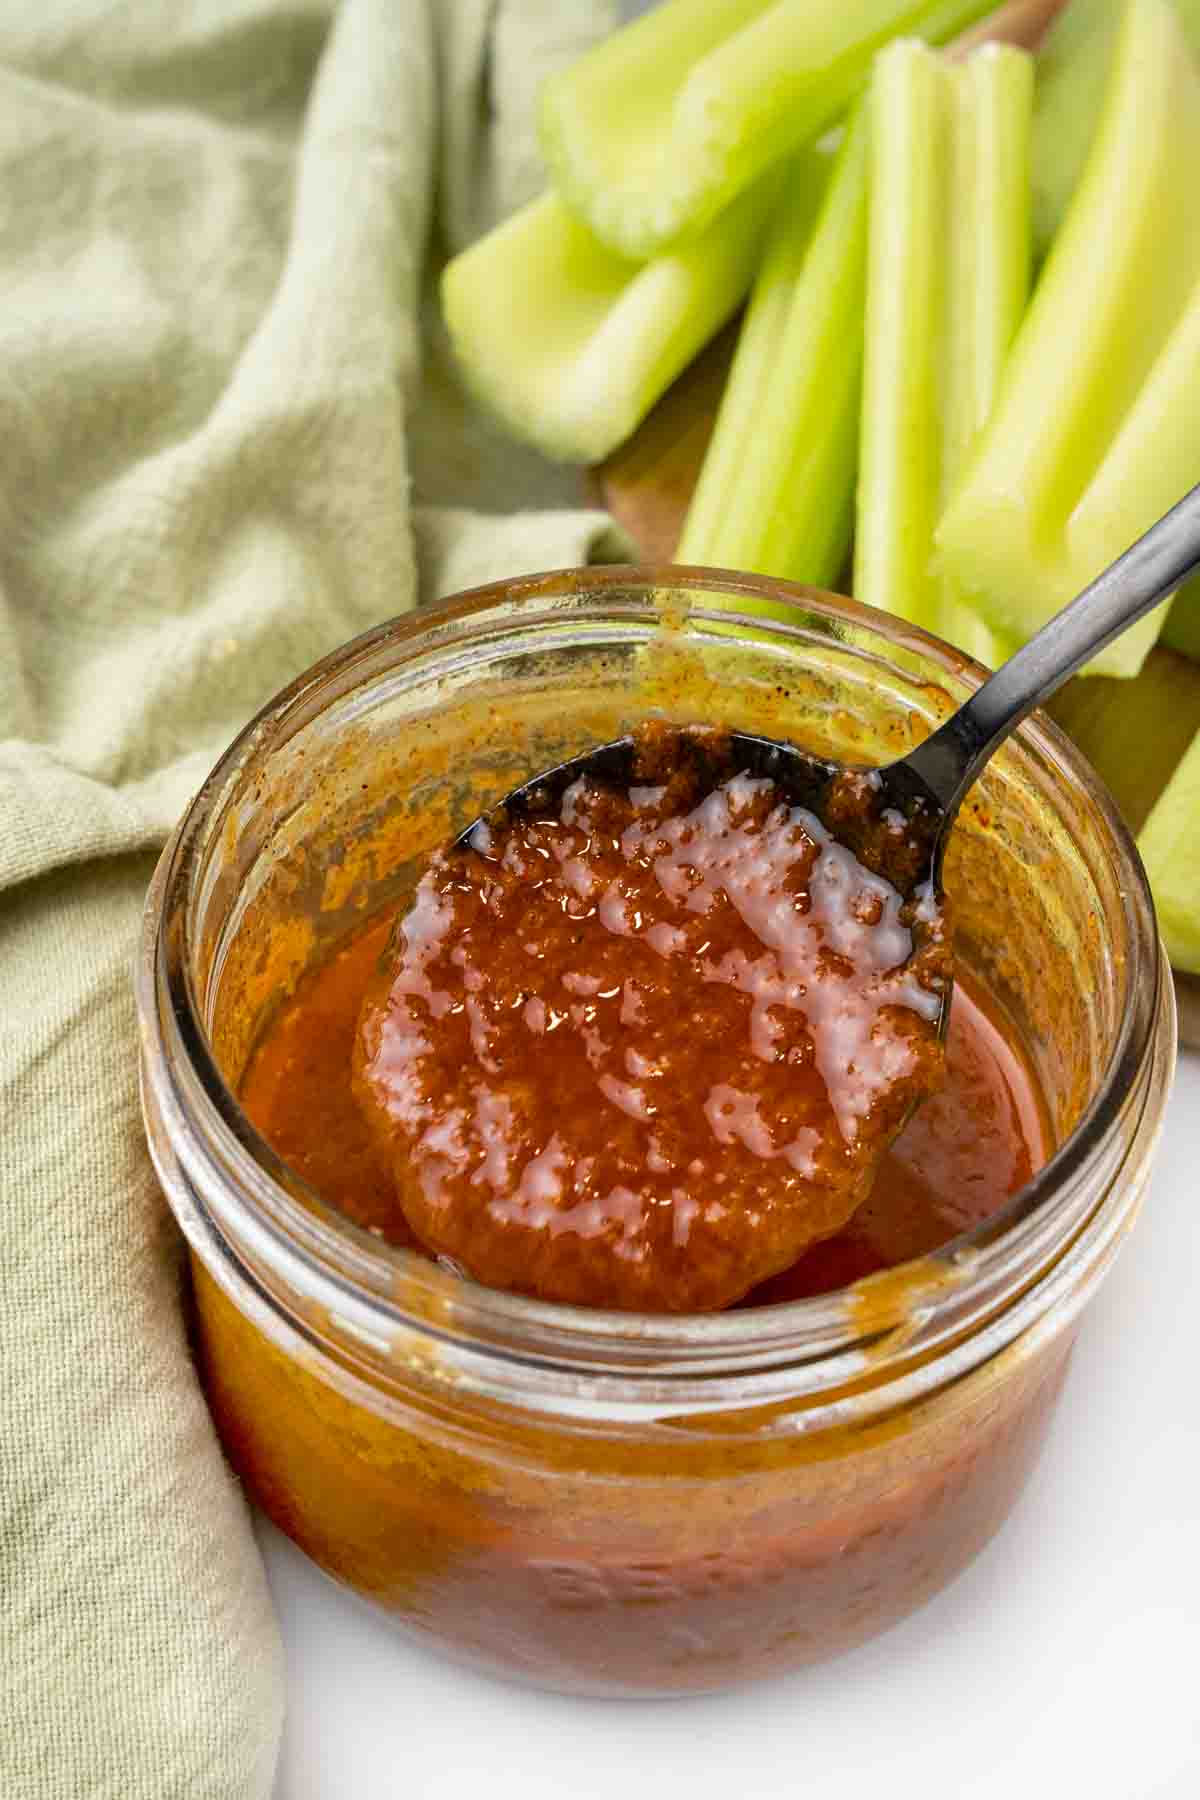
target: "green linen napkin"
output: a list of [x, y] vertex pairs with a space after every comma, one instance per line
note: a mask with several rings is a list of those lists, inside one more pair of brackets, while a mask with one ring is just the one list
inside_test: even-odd
[[[143, 896], [156, 849], [226, 740], [279, 685], [345, 638], [440, 591], [519, 570], [562, 565], [620, 550], [602, 516], [581, 509], [572, 479], [516, 454], [470, 414], [435, 344], [421, 391], [421, 286], [435, 193], [447, 239], [457, 244], [538, 186], [531, 97], [544, 68], [612, 23], [597, 0], [164, 0], [10, 0], [0, 14], [0, 1197], [3, 1203], [3, 1298], [0, 1304], [0, 1794], [17, 1797], [220, 1800], [269, 1793], [283, 1704], [280, 1646], [245, 1504], [221, 1457], [187, 1355], [178, 1240], [151, 1173], [140, 1126], [130, 972]], [[528, 511], [547, 492], [576, 510]]]

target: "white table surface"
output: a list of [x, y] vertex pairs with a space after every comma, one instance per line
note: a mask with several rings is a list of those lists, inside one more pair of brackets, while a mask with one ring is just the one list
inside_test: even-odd
[[265, 1521], [259, 1529], [287, 1646], [289, 1711], [275, 1800], [637, 1800], [678, 1795], [694, 1800], [766, 1800], [803, 1795], [902, 1800], [1200, 1800], [1200, 1054], [1181, 1059], [1163, 1146], [1141, 1220], [1088, 1315], [1048, 1447], [1016, 1512], [977, 1562], [929, 1606], [879, 1640], [825, 1666], [729, 1695], [670, 1702], [595, 1702], [539, 1695], [469, 1675], [402, 1641], [322, 1577]]

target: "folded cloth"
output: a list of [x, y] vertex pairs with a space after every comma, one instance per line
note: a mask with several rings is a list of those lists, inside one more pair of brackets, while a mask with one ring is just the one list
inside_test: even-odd
[[[343, 639], [448, 587], [618, 551], [611, 529], [556, 475], [552, 491], [575, 509], [489, 519], [468, 507], [527, 505], [539, 473], [525, 462], [520, 493], [489, 489], [495, 436], [475, 425], [441, 362], [433, 395], [420, 398], [420, 296], [435, 193], [452, 244], [537, 187], [531, 97], [542, 70], [612, 23], [604, 0], [346, 0], [339, 11], [316, 0], [41, 0], [0, 14], [0, 1129], [4, 1296], [0, 1332], [0, 1794], [17, 1797], [220, 1800], [270, 1793], [283, 1701], [280, 1646], [244, 1500], [222, 1459], [188, 1358], [178, 1239], [154, 1182], [140, 1127], [130, 969], [153, 854], [223, 744], [276, 688]], [[407, 421], [416, 412], [425, 444], [414, 542]], [[437, 452], [478, 429], [469, 456]], [[441, 460], [454, 461], [454, 481], [438, 491]]]

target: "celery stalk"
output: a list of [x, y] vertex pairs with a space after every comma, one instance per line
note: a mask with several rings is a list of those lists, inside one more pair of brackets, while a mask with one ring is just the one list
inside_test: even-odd
[[871, 94], [871, 206], [866, 299], [866, 334], [854, 589], [857, 598], [932, 629], [989, 663], [1002, 661], [1008, 649], [974, 613], [956, 582], [935, 575], [930, 566], [937, 513], [989, 414], [1027, 293], [1029, 264], [1028, 141], [1032, 99], [1032, 64], [1024, 51], [987, 45], [959, 66], [950, 65], [917, 42], [890, 46], [876, 61]]
[[753, 278], [763, 231], [779, 184], [773, 172], [732, 205], [702, 238], [642, 266], [606, 250], [552, 191], [528, 204], [445, 266], [440, 293], [447, 330], [469, 385], [512, 433], [556, 460], [588, 462], [602, 459], [630, 434], [668, 385], [737, 307]]
[[1028, 300], [1030, 273], [1029, 150], [1034, 75], [1030, 57], [1017, 49], [985, 45], [964, 63], [944, 68], [952, 104], [950, 189], [945, 224], [949, 278], [943, 444], [944, 473], [952, 481], [962, 469], [995, 403], [1001, 375]]
[[800, 159], [803, 173], [791, 204], [781, 208], [767, 257], [752, 296], [715, 427], [677, 551], [678, 559], [741, 568], [820, 585], [833, 583], [843, 565], [850, 535], [856, 449], [866, 222], [866, 125], [860, 116], [846, 134], [812, 226], [815, 151]]
[[[1102, 567], [1190, 489], [1200, 473], [1200, 283], [1198, 277], [1183, 312], [1168, 337], [1070, 519], [1068, 541], [1085, 566]], [[1160, 629], [1164, 619], [1160, 610], [1155, 620]]]
[[739, 561], [740, 532], [732, 523], [739, 498], [745, 493], [741, 475], [773, 383], [779, 376], [788, 317], [808, 253], [816, 218], [826, 191], [831, 159], [815, 150], [802, 153], [787, 172], [722, 394], [713, 430], [676, 550], [676, 560], [761, 570], [755, 561]]
[[[1200, 162], [1200, 78], [1169, 0], [1132, 0], [1119, 37], [1110, 86], [1084, 174], [1014, 344], [999, 399], [963, 481], [953, 495], [936, 533], [942, 568], [968, 592], [995, 628], [1029, 636], [1177, 499], [1195, 477], [1194, 391], [1173, 385], [1193, 364], [1195, 338], [1186, 313], [1189, 296], [1200, 274], [1200, 211], [1194, 190]], [[1090, 673], [1135, 674], [1162, 625], [1161, 608], [1094, 659]], [[1179, 479], [1192, 458], [1191, 476]]]
[[[962, 472], [996, 401], [1001, 375], [1028, 300], [1030, 273], [1029, 159], [1033, 95], [1032, 60], [1017, 51], [988, 46], [948, 72], [952, 104], [950, 190], [947, 201], [947, 286], [942, 379], [943, 432], [940, 501], [943, 505]], [[940, 635], [991, 667], [997, 667], [1016, 647], [984, 622], [956, 581], [943, 574], [936, 629]]]
[[853, 589], [856, 599], [932, 629], [934, 593], [927, 566], [940, 486], [941, 433], [937, 394], [937, 350], [942, 314], [942, 247], [949, 222], [945, 207], [949, 145], [945, 71], [935, 55], [914, 41], [894, 43], [877, 58], [869, 97], [870, 143], [870, 215], [868, 241], [862, 415]]
[[[1065, 213], [1082, 173], [1103, 103], [1125, 0], [1072, 0], [1059, 15], [1037, 55], [1032, 160], [1035, 253], [1044, 255]], [[1200, 0], [1172, 0], [1194, 52], [1200, 53]]]
[[1129, 828], [1136, 833], [1141, 828], [1200, 728], [1200, 668], [1185, 658], [1161, 647], [1161, 641], [1148, 655], [1140, 673], [1133, 678], [1077, 677], [1050, 700], [1047, 710], [1080, 747], [1107, 784]]
[[601, 240], [625, 256], [648, 257], [705, 227], [725, 204], [777, 160], [812, 143], [844, 112], [864, 83], [875, 49], [902, 31], [942, 41], [988, 10], [988, 0], [853, 0], [830, 6], [797, 0], [667, 0], [546, 82], [541, 95], [540, 120], [543, 149], [556, 187]]
[[1164, 646], [1196, 661], [1200, 661], [1200, 575], [1195, 575], [1178, 590], [1169, 609], [1159, 640]]
[[1160, 928], [1173, 965], [1200, 974], [1200, 735], [1180, 763], [1139, 836], [1138, 844], [1155, 898]]

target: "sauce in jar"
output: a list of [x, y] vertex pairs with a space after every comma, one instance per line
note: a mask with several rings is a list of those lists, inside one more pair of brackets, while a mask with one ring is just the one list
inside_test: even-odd
[[[947, 960], [942, 911], [928, 895], [908, 900], [772, 776], [737, 767], [725, 732], [653, 722], [634, 731], [634, 784], [579, 776], [547, 807], [477, 827], [470, 843], [434, 855], [368, 989], [356, 1051], [354, 1090], [391, 1173], [400, 1207], [420, 1242], [486, 1285], [571, 1304], [659, 1312], [727, 1307], [844, 1225], [869, 1194], [880, 1158], [914, 1107], [942, 1085], [940, 1026]], [[888, 824], [874, 818], [861, 777], [835, 777], [831, 799], [878, 835]]]
[[[789, 1269], [751, 1290], [740, 1305], [772, 1303], [815, 1295], [925, 1254], [995, 1212], [1045, 1161], [1050, 1137], [1035, 1078], [1015, 1034], [967, 968], [958, 967], [947, 1035], [945, 1086], [923, 1104], [884, 1156], [870, 1196], [841, 1230], [805, 1251]], [[351, 1070], [360, 1009], [394, 930], [399, 906], [380, 912], [305, 975], [264, 1036], [247, 1071], [240, 1097], [251, 1120], [279, 1153], [323, 1198], [361, 1226], [398, 1245], [420, 1249], [397, 1201], [389, 1169], [351, 1091]]]

